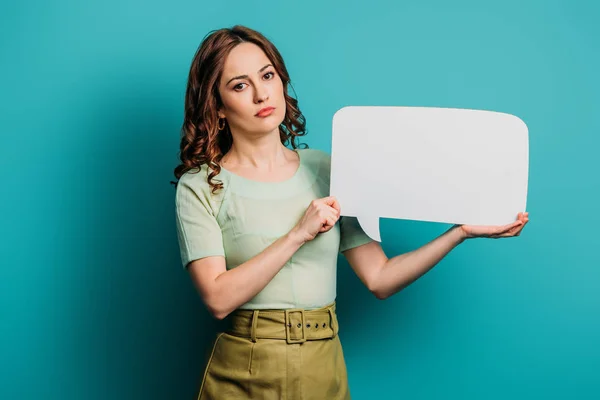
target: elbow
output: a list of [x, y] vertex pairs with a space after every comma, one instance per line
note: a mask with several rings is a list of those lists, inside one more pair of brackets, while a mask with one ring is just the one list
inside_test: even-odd
[[230, 313], [222, 312], [213, 312], [212, 314], [215, 319], [220, 320], [224, 320], [229, 314]]
[[218, 275], [208, 272], [202, 272], [205, 267], [199, 267], [194, 265], [190, 265], [189, 269], [194, 286], [205, 308], [214, 319], [223, 320], [232, 312], [234, 308], [231, 301], [231, 297], [227, 290], [218, 278], [220, 274]]
[[384, 300], [403, 290], [407, 285], [400, 285], [402, 286], [394, 287], [378, 287], [371, 290], [371, 291], [376, 298], [380, 300]]
[[218, 320], [222, 320], [226, 318], [230, 314], [232, 310], [222, 301], [216, 296], [205, 297], [204, 302], [209, 312], [214, 318]]
[[379, 300], [383, 300], [389, 297], [389, 294], [385, 291], [383, 287], [375, 282], [372, 282], [368, 287], [369, 291]]
[[226, 318], [230, 313], [229, 311], [224, 309], [225, 308], [217, 307], [215, 305], [207, 304], [207, 308], [210, 313], [212, 317], [218, 320], [222, 320]]
[[387, 293], [381, 290], [371, 290], [371, 293], [379, 300], [384, 300], [388, 298], [389, 296]]

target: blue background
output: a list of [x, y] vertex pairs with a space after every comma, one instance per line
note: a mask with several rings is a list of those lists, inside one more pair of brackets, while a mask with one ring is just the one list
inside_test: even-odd
[[[477, 239], [462, 244], [425, 276], [383, 303], [369, 294], [342, 257], [339, 266], [339, 314], [351, 388], [354, 399], [394, 398], [427, 399], [600, 399], [600, 262], [598, 240], [600, 189], [598, 176], [600, 36], [598, 3], [590, 1], [514, 1], [328, 2], [175, 2], [109, 0], [95, 3], [72, 1], [3, 3], [0, 14], [1, 239], [0, 300], [0, 399], [195, 399], [210, 342], [219, 325], [210, 318], [180, 264], [174, 221], [173, 169], [176, 165], [186, 79], [192, 56], [207, 31], [240, 23], [263, 32], [283, 53], [309, 130], [306, 144], [330, 152], [332, 113], [346, 105], [408, 105], [487, 109], [515, 114], [526, 122], [530, 131], [530, 165], [528, 203], [531, 221], [519, 239]], [[383, 245], [389, 257], [418, 247], [445, 231], [447, 225], [401, 220], [381, 220]]]

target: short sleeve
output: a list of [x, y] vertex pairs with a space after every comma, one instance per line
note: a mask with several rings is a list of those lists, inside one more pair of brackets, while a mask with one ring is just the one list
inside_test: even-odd
[[209, 256], [225, 256], [221, 230], [211, 205], [209, 188], [208, 184], [202, 185], [196, 182], [202, 180], [202, 174], [193, 174], [193, 178], [189, 177], [179, 180], [176, 191], [176, 225], [182, 265], [185, 269], [189, 262]]
[[339, 221], [340, 225], [340, 252], [342, 252], [368, 243], [374, 241], [362, 230], [356, 217], [342, 216]]

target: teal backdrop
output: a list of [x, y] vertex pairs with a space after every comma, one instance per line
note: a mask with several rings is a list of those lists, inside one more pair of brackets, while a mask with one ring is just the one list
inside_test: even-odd
[[[477, 239], [463, 243], [423, 277], [385, 302], [374, 299], [340, 256], [338, 288], [339, 315], [351, 389], [354, 399], [600, 399], [600, 262], [598, 241], [600, 190], [598, 174], [600, 37], [598, 2], [590, 1], [368, 1], [236, 2], [107, 0], [102, 2], [58, 1], [4, 2], [0, 8], [1, 249], [0, 260], [0, 399], [195, 399], [206, 354], [219, 323], [213, 322], [180, 264], [174, 218], [173, 169], [176, 165], [185, 86], [189, 65], [199, 43], [210, 30], [241, 23], [263, 32], [283, 54], [310, 133], [303, 142], [330, 153], [333, 112], [346, 105], [398, 105], [473, 108], [513, 113], [528, 124], [530, 137], [528, 210], [531, 219], [521, 237], [501, 240]], [[383, 247], [390, 257], [426, 244], [449, 227], [444, 224], [385, 219], [381, 223]]]

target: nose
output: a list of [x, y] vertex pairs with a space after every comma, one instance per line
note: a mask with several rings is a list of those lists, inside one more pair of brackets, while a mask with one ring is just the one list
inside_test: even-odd
[[261, 103], [266, 101], [269, 97], [267, 89], [264, 85], [258, 85], [256, 86], [255, 95], [255, 100], [257, 103]]

